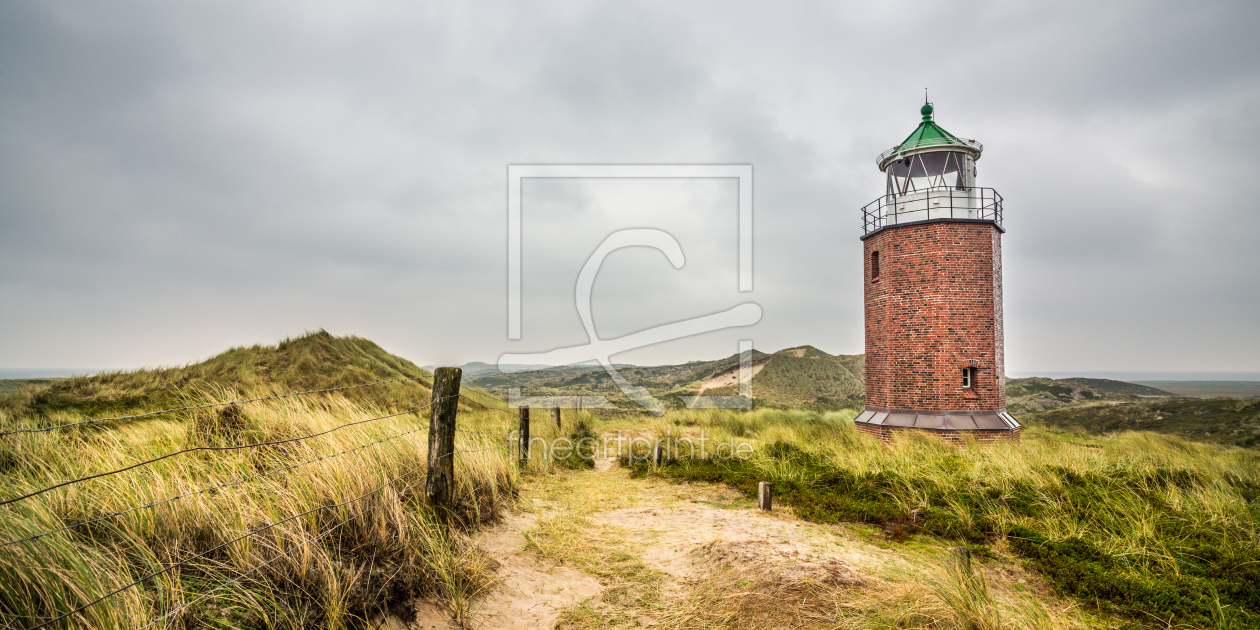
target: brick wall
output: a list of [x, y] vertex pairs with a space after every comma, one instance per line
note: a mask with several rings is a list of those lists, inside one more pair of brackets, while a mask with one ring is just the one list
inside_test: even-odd
[[[935, 222], [889, 228], [864, 240], [866, 403], [868, 407], [925, 410], [1005, 410], [1005, 395], [1002, 306], [1001, 231], [989, 223]], [[962, 386], [963, 367], [976, 367], [976, 379], [970, 391]], [[872, 279], [871, 260], [874, 251], [879, 251], [879, 277]]]

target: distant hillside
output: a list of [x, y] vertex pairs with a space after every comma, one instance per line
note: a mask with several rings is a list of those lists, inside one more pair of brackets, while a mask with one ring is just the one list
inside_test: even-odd
[[1207, 398], [1225, 397], [1230, 398], [1260, 398], [1260, 381], [1139, 381], [1138, 384], [1159, 388], [1180, 396]]
[[1102, 401], [1133, 401], [1137, 396], [1102, 391], [1080, 381], [1092, 381], [1092, 379], [1059, 379], [1036, 377], [1029, 378], [1007, 378], [1007, 412], [1016, 413], [1052, 410], [1072, 404]]
[[[755, 407], [827, 409], [860, 408], [864, 405], [864, 355], [831, 355], [812, 346], [798, 346], [770, 354], [754, 351], [752, 388]], [[1013, 413], [1035, 412], [1100, 401], [1133, 401], [1154, 397], [1176, 397], [1173, 393], [1152, 387], [1108, 379], [1081, 378], [1057, 379], [1034, 377], [1021, 379], [1007, 379], [1007, 408]], [[738, 394], [738, 354], [712, 361], [697, 361], [671, 366], [641, 366], [617, 365], [619, 372], [633, 385], [644, 387], [670, 407], [683, 406], [679, 396], [730, 396]], [[602, 395], [621, 408], [634, 408], [603, 369], [597, 366], [568, 366], [502, 374], [487, 364], [468, 364], [491, 367], [489, 372], [471, 372], [467, 377], [470, 383], [504, 397], [510, 388], [520, 388], [525, 396]]]
[[1125, 402], [1058, 409], [1035, 414], [1024, 418], [1060, 428], [1078, 428], [1093, 434], [1098, 434], [1129, 430], [1149, 431], [1179, 435], [1187, 439], [1250, 447], [1260, 446], [1260, 400], [1244, 400], [1223, 398], [1211, 399], [1186, 399], [1182, 398], [1145, 402]]
[[57, 378], [25, 378], [21, 379], [0, 379], [0, 396], [15, 392], [25, 387], [49, 385], [61, 379]]
[[[861, 408], [864, 388], [864, 355], [831, 355], [811, 346], [801, 346], [782, 350], [772, 354], [752, 378], [752, 393], [756, 407], [789, 408], [805, 408], [824, 410], [847, 407]], [[705, 395], [734, 395], [738, 393], [737, 384], [731, 384], [717, 389], [704, 391]]]
[[[551, 367], [546, 365], [511, 365], [507, 366], [501, 371], [497, 364], [491, 364], [483, 362], [470, 362], [458, 367], [462, 369], [464, 378], [494, 375], [502, 373], [511, 373], [544, 369]], [[443, 366], [430, 365], [432, 366], [423, 366], [425, 370], [431, 371], [438, 367]]]
[[[1137, 401], [1139, 396], [1174, 396], [1170, 393], [1150, 394], [1161, 390], [1132, 384], [1104, 379], [1073, 378], [1069, 379], [1054, 379], [1038, 377], [1007, 379], [1007, 409], [1012, 413], [1044, 411], [1072, 405], [1102, 401]], [[1145, 393], [1121, 393], [1125, 391]]]
[[[523, 396], [554, 396], [593, 395], [604, 396], [620, 408], [638, 408], [635, 404], [626, 398], [606, 371], [600, 366], [578, 365], [502, 374], [497, 373], [473, 377], [467, 382], [505, 398], [511, 388], [521, 388]], [[645, 387], [669, 406], [681, 406], [677, 394], [693, 395], [698, 391], [703, 381], [715, 375], [738, 365], [738, 354], [712, 361], [696, 361], [680, 365], [650, 366], [616, 365], [621, 375], [634, 385]], [[754, 350], [754, 361], [769, 356]]]
[[[754, 405], [761, 407], [805, 407], [825, 409], [860, 405], [864, 374], [864, 364], [862, 355], [832, 356], [809, 345], [782, 350], [772, 355], [753, 350], [754, 376], [752, 382]], [[720, 396], [737, 395], [738, 353], [721, 359], [666, 366], [617, 366], [621, 376], [634, 385], [646, 388], [669, 407], [682, 407], [680, 396]], [[597, 366], [569, 366], [525, 372], [479, 376], [470, 379], [469, 383], [505, 397], [509, 389], [519, 387], [525, 396], [602, 395], [623, 409], [636, 407], [620, 391], [605, 370]]]
[[1093, 388], [1095, 390], [1107, 393], [1139, 396], [1146, 397], [1173, 397], [1177, 394], [1145, 385], [1107, 379], [1075, 377], [1061, 380]]
[[87, 415], [113, 415], [183, 406], [216, 397], [243, 397], [331, 388], [381, 381], [410, 378], [415, 380], [342, 391], [346, 397], [392, 408], [410, 408], [430, 399], [431, 373], [402, 358], [390, 354], [371, 341], [357, 337], [336, 337], [322, 330], [267, 346], [236, 347], [199, 363], [177, 367], [101, 373], [93, 376], [68, 378], [26, 387], [0, 399], [0, 403], [12, 413], [43, 416], [60, 411], [74, 411]]

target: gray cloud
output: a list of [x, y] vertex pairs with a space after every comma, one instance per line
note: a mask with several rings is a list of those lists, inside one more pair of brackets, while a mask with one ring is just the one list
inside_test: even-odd
[[[862, 350], [858, 209], [883, 191], [873, 157], [914, 129], [922, 87], [929, 87], [943, 127], [986, 144], [979, 180], [1007, 197], [1006, 275], [1007, 353], [1010, 370], [1260, 370], [1258, 199], [1252, 189], [1260, 130], [1260, 43], [1249, 32], [1260, 16], [1255, 3], [868, 3], [785, 5], [652, 3], [417, 6], [408, 4], [47, 2], [0, 5], [0, 304], [0, 366], [138, 366], [192, 361], [234, 344], [270, 341], [316, 327], [366, 336], [418, 362], [461, 362], [585, 341], [571, 302], [575, 271], [606, 232], [653, 216], [618, 204], [627, 200], [669, 206], [652, 185], [610, 193], [560, 183], [529, 188], [527, 228], [548, 236], [527, 244], [526, 340], [506, 341], [506, 165], [512, 163], [752, 163], [756, 174], [756, 292], [729, 291], [723, 249], [734, 244], [721, 186], [688, 188], [694, 197], [668, 217], [690, 260], [676, 272], [655, 252], [619, 252], [597, 282], [595, 308], [603, 334], [620, 334], [754, 299], [767, 314], [749, 333], [764, 350], [805, 343], [846, 354]], [[627, 354], [624, 361], [665, 362], [730, 354], [742, 332], [729, 331]]]

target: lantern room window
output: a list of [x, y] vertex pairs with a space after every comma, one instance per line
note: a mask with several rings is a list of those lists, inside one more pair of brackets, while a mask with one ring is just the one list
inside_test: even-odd
[[910, 156], [895, 160], [886, 166], [888, 194], [898, 196], [915, 193], [933, 188], [951, 188], [962, 190], [974, 185], [975, 161], [969, 154], [955, 151], [935, 151]]

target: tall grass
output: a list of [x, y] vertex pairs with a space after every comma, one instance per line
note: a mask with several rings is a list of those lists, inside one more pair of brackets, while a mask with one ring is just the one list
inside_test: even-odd
[[1061, 591], [1099, 609], [1123, 615], [1138, 624], [1231, 628], [1260, 626], [1260, 451], [1193, 443], [1174, 437], [1138, 432], [1118, 434], [1089, 446], [1074, 443], [1048, 430], [1029, 426], [1022, 441], [958, 448], [926, 435], [908, 433], [887, 447], [855, 431], [849, 412], [823, 414], [761, 410], [752, 412], [688, 411], [667, 414], [650, 429], [660, 436], [705, 430], [714, 441], [732, 439], [755, 445], [755, 454], [749, 460], [687, 459], [661, 469], [665, 476], [727, 482], [753, 496], [758, 481], [771, 481], [799, 516], [822, 522], [858, 521], [884, 525], [892, 541], [919, 534], [966, 542], [981, 553], [1013, 553], [1044, 573]]
[[[81, 606], [113, 590], [272, 523], [382, 489], [346, 506], [319, 510], [229, 545], [106, 599], [54, 627], [137, 628], [224, 583], [238, 579], [167, 620], [173, 627], [332, 628], [359, 626], [388, 607], [423, 594], [445, 601], [458, 618], [466, 609], [468, 599], [488, 584], [485, 563], [464, 532], [488, 520], [518, 492], [519, 474], [503, 440], [487, 434], [458, 433], [456, 454], [455, 529], [440, 524], [423, 500], [427, 436], [423, 430], [391, 440], [386, 438], [427, 426], [427, 411], [349, 427], [309, 440], [231, 451], [189, 453], [127, 472], [61, 488], [0, 509], [0, 543], [87, 521], [99, 522], [0, 548], [0, 628], [27, 628]], [[188, 447], [237, 445], [308, 435], [348, 422], [392, 413], [392, 400], [380, 404], [333, 395], [288, 399], [198, 411], [104, 428], [94, 427], [0, 437], [0, 498], [17, 496], [58, 482], [115, 469]], [[505, 429], [505, 414], [461, 407], [459, 427], [493, 433]], [[243, 483], [128, 512], [130, 508], [257, 475], [265, 475]], [[0, 408], [0, 429], [31, 425], [31, 420]], [[206, 395], [217, 400], [236, 400], [238, 392], [222, 389]], [[351, 452], [271, 474], [264, 474], [343, 451]], [[84, 417], [75, 411], [55, 411], [54, 417], [71, 420]]]

